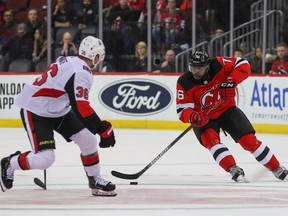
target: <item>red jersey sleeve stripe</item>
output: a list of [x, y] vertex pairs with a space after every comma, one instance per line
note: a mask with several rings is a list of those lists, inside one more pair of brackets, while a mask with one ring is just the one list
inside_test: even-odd
[[58, 90], [54, 89], [44, 88], [40, 90], [35, 93], [32, 97], [46, 97], [57, 98], [63, 95], [64, 94], [66, 93], [63, 91]]
[[84, 118], [86, 118], [88, 116], [92, 115], [94, 112], [93, 108], [91, 107], [89, 102], [87, 101], [76, 101], [78, 112], [79, 110], [80, 115]]

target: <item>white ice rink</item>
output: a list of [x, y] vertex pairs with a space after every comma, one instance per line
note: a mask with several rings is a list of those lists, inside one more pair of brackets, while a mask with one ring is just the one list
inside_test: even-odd
[[[231, 176], [218, 166], [208, 151], [199, 144], [192, 131], [187, 134], [137, 180], [139, 185], [130, 185], [128, 180], [120, 179], [112, 176], [110, 172], [114, 170], [126, 173], [135, 173], [142, 169], [179, 135], [183, 131], [155, 130], [137, 130], [115, 129], [117, 143], [114, 148], [106, 149], [99, 149], [102, 168], [102, 176], [116, 184], [118, 196], [114, 197], [95, 197], [91, 196], [83, 169], [81, 165], [78, 147], [72, 143], [66, 143], [64, 139], [55, 133], [57, 143], [56, 160], [53, 166], [47, 170], [47, 191], [43, 190], [33, 183], [33, 177], [43, 178], [43, 171], [36, 170], [30, 171], [16, 171], [15, 175], [14, 188], [4, 193], [0, 192], [0, 215], [58, 216], [94, 215], [103, 216], [155, 216], [188, 216], [255, 216], [288, 215], [288, 182], [281, 182], [257, 163], [250, 153], [245, 151], [229, 137], [222, 136], [222, 140], [228, 147], [241, 167], [243, 168], [251, 183], [236, 183], [231, 180]], [[18, 150], [25, 151], [29, 149], [29, 143], [23, 128], [0, 128], [1, 140], [1, 146], [0, 157], [6, 156]], [[271, 148], [282, 164], [288, 167], [288, 135], [258, 134], [258, 138]]]

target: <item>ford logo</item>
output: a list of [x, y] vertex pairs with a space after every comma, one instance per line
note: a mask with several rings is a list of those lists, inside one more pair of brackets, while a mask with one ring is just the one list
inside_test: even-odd
[[155, 81], [146, 79], [127, 79], [125, 80], [121, 80], [110, 84], [101, 89], [99, 96], [100, 101], [105, 107], [114, 112], [127, 115], [142, 116], [155, 114], [160, 112], [168, 108], [172, 102], [172, 94], [170, 90], [164, 85]]

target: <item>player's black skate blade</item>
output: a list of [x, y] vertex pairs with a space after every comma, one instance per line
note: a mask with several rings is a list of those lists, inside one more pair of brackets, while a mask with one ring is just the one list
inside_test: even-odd
[[116, 187], [114, 184], [109, 181], [105, 180], [100, 176], [90, 177], [92, 176], [86, 176], [88, 177], [89, 185], [90, 189], [91, 187], [92, 195], [95, 196], [116, 196], [117, 194], [115, 191]]
[[109, 197], [113, 197], [117, 195], [117, 194], [114, 190], [112, 191], [106, 191], [99, 189], [91, 189], [92, 195], [95, 196], [100, 196]]
[[284, 181], [288, 181], [288, 176], [287, 178], [288, 172], [288, 171], [284, 166], [280, 166], [275, 170], [273, 172], [274, 176], [278, 179]]
[[235, 165], [231, 167], [229, 173], [230, 171], [230, 173], [232, 176], [232, 180], [236, 181], [234, 182], [239, 182], [248, 183], [249, 181], [246, 177], [244, 172], [242, 168], [241, 168], [236, 165]]

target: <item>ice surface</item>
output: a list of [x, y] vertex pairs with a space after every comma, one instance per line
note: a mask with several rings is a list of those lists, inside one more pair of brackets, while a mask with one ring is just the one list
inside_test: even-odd
[[[134, 173], [140, 171], [177, 137], [183, 131], [171, 130], [147, 130], [115, 129], [117, 143], [114, 148], [106, 149], [99, 149], [100, 155], [102, 176], [116, 184], [118, 196], [114, 197], [95, 197], [91, 196], [83, 169], [81, 165], [79, 149], [74, 143], [66, 143], [64, 139], [57, 134], [55, 136], [57, 143], [56, 160], [52, 167], [47, 170], [47, 188], [46, 192], [33, 183], [34, 176], [43, 179], [43, 171], [38, 170], [26, 171], [16, 171], [15, 175], [14, 188], [4, 193], [0, 192], [0, 215], [15, 215], [46, 216], [67, 215], [72, 216], [76, 215], [123, 216], [154, 216], [168, 216], [172, 215], [183, 216], [223, 216], [286, 215], [288, 210], [288, 182], [281, 182], [259, 164], [249, 152], [245, 151], [229, 137], [222, 136], [222, 140], [233, 154], [239, 166], [243, 168], [250, 183], [236, 183], [231, 180], [231, 176], [219, 167], [213, 159], [208, 150], [204, 149], [197, 141], [192, 131], [187, 134], [137, 180], [138, 185], [129, 185], [130, 181], [114, 177], [110, 174], [111, 170], [115, 170], [126, 173]], [[29, 149], [29, 141], [23, 128], [0, 128], [1, 140], [0, 158], [4, 157], [17, 150], [25, 151]], [[284, 166], [288, 164], [287, 158], [288, 154], [288, 135], [258, 134], [258, 139], [262, 140], [275, 154]]]

